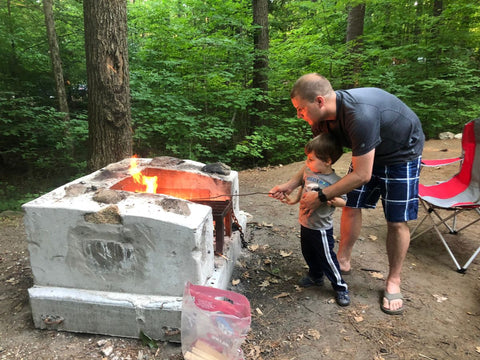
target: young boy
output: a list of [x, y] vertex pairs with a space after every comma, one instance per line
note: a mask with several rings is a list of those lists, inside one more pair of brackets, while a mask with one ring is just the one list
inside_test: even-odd
[[[341, 306], [348, 306], [350, 302], [348, 287], [342, 277], [334, 248], [333, 227], [333, 213], [336, 207], [344, 207], [346, 202], [346, 196], [334, 198], [325, 203], [311, 213], [299, 213], [299, 222], [301, 226], [301, 250], [309, 269], [308, 275], [299, 281], [299, 286], [306, 287], [315, 285], [319, 286], [323, 285], [324, 275], [329, 279], [336, 294], [336, 303]], [[304, 150], [307, 157], [303, 178], [303, 186], [299, 193], [298, 198], [293, 200], [287, 196], [284, 202], [291, 204], [297, 203], [303, 193], [311, 191], [318, 191], [338, 181], [340, 178], [332, 168], [332, 164], [336, 162], [342, 154], [342, 147], [331, 133], [322, 133], [307, 143]]]

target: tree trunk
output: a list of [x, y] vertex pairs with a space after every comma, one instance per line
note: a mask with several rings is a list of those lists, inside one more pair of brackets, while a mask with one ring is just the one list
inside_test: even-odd
[[59, 109], [59, 111], [65, 113], [64, 119], [68, 121], [69, 119], [69, 110], [68, 106], [62, 67], [58, 43], [55, 28], [53, 12], [53, 0], [43, 0], [43, 5], [49, 48], [55, 82], [56, 86]]
[[[8, 14], [6, 22], [7, 25], [8, 35], [11, 40], [10, 41], [11, 49], [11, 53], [9, 54], [8, 69], [9, 74], [12, 78], [16, 78], [20, 72], [19, 67], [19, 61], [16, 52], [15, 36], [14, 34], [15, 32], [13, 28], [13, 22], [11, 8], [11, 0], [7, 0], [7, 14]], [[2, 54], [2, 56], [6, 56], [8, 54]]]
[[[268, 90], [268, 67], [269, 63], [268, 59], [269, 41], [268, 14], [268, 6], [269, 0], [252, 0], [253, 18], [253, 23], [255, 27], [254, 32], [254, 41], [255, 55], [253, 67], [253, 75], [252, 84], [253, 88], [259, 89], [259, 96], [254, 105], [257, 110], [257, 113], [261, 113], [267, 110], [268, 104], [266, 97]], [[261, 116], [254, 116], [254, 125], [258, 125], [261, 124], [261, 119], [266, 117], [259, 115]]]
[[441, 0], [434, 0], [433, 7], [433, 15], [435, 16], [439, 16], [442, 14], [443, 10], [443, 1]]
[[132, 155], [132, 136], [127, 39], [127, 15], [126, 0], [84, 0], [83, 4], [84, 8], [85, 41], [88, 93], [89, 149], [88, 169], [93, 171], [111, 163], [121, 160]]
[[361, 59], [362, 49], [362, 40], [364, 25], [365, 7], [365, 3], [361, 3], [352, 7], [349, 7], [346, 39], [347, 45], [347, 51], [350, 52], [349, 57], [350, 61], [349, 68], [346, 73], [347, 77], [345, 88], [358, 86], [358, 78], [360, 77], [363, 63]]

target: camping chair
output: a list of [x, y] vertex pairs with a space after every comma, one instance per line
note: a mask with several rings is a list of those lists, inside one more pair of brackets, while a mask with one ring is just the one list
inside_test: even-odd
[[[465, 273], [468, 267], [480, 252], [480, 245], [474, 252], [462, 268], [438, 227], [443, 224], [450, 234], [456, 234], [472, 225], [480, 220], [480, 118], [467, 123], [464, 127], [462, 138], [462, 157], [443, 160], [422, 160], [422, 166], [440, 166], [461, 161], [459, 172], [447, 181], [428, 186], [419, 184], [419, 200], [426, 212], [425, 216], [412, 231], [412, 240], [418, 237], [433, 228], [436, 232], [456, 266], [458, 272]], [[459, 214], [468, 211], [472, 212], [476, 218], [457, 230], [457, 218]], [[413, 234], [428, 216], [433, 225], [415, 236]], [[443, 219], [442, 215], [446, 211], [452, 213]], [[447, 223], [452, 218], [452, 224]]]

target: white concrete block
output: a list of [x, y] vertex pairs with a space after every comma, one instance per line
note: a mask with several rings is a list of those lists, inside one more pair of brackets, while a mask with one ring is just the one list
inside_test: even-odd
[[130, 160], [126, 159], [74, 181], [24, 205], [26, 231], [34, 284], [29, 292], [35, 326], [41, 328], [54, 328], [60, 330], [132, 337], [138, 337], [141, 330], [152, 338], [173, 341], [170, 337], [180, 325], [180, 311], [177, 298], [182, 296], [186, 282], [226, 289], [230, 282], [235, 262], [241, 250], [241, 239], [238, 231], [224, 238], [224, 257], [214, 256], [214, 227], [211, 207], [172, 196], [176, 192], [189, 198], [197, 196], [220, 200], [231, 199], [233, 212], [243, 228], [246, 224], [246, 217], [240, 213], [238, 195], [238, 173], [232, 170], [228, 175], [207, 174], [201, 171], [205, 164], [171, 158], [138, 159], [138, 169], [147, 176], [157, 175], [160, 192], [156, 194], [138, 193], [129, 171]]

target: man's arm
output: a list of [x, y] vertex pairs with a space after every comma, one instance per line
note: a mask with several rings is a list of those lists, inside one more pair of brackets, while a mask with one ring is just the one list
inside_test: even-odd
[[[346, 175], [336, 183], [321, 190], [328, 200], [329, 199], [345, 194], [366, 183], [370, 180], [372, 172], [375, 152], [374, 149], [364, 155], [352, 157], [352, 161], [353, 171]], [[320, 204], [317, 192], [308, 192], [304, 194], [300, 203], [300, 211], [307, 214], [317, 208]]]

